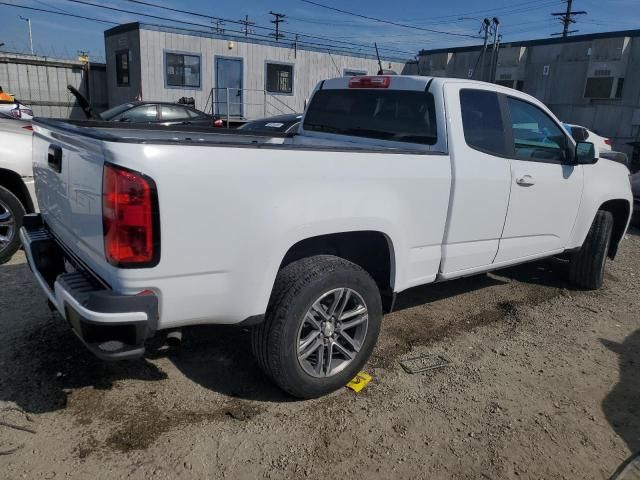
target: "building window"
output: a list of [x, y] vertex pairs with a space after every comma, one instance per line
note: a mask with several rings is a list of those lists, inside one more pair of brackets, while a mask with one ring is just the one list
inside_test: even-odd
[[266, 90], [271, 93], [292, 94], [293, 90], [293, 65], [272, 63], [267, 63], [266, 68]]
[[592, 77], [587, 79], [584, 97], [586, 98], [603, 99], [610, 98], [612, 90], [614, 78], [612, 77]]
[[130, 67], [129, 50], [116, 52], [116, 68], [117, 86], [128, 86], [130, 83]]
[[166, 85], [170, 87], [200, 88], [201, 59], [199, 55], [194, 55], [178, 53], [167, 53], [165, 55], [165, 65]]
[[345, 77], [354, 76], [364, 76], [368, 75], [366, 70], [346, 69], [344, 71], [344, 75]]
[[504, 87], [513, 88], [513, 80], [509, 79], [510, 80], [496, 80], [496, 84]]
[[617, 81], [615, 96], [616, 99], [621, 99], [622, 97], [623, 90], [624, 84], [624, 78], [618, 78]]

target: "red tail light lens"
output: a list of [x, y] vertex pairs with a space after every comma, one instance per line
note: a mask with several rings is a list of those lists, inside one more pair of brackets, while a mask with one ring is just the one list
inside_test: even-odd
[[112, 265], [123, 268], [150, 267], [157, 265], [160, 253], [159, 232], [159, 224], [156, 187], [153, 180], [142, 174], [114, 165], [106, 163], [104, 167], [103, 176], [103, 226], [105, 253], [106, 258]]
[[349, 81], [349, 88], [388, 88], [391, 82], [391, 78], [387, 76], [358, 76], [352, 77]]
[[609, 146], [612, 146], [612, 142], [610, 138], [609, 140], [608, 138], [604, 140], [604, 143]]

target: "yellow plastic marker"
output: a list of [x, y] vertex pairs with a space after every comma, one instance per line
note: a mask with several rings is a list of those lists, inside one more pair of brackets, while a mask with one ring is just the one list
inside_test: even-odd
[[359, 392], [372, 380], [372, 376], [363, 372], [361, 372], [356, 375], [356, 377], [349, 382], [346, 387], [351, 389], [357, 393]]

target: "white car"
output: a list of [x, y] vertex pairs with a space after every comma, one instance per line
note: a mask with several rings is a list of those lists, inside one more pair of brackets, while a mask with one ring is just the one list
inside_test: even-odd
[[392, 310], [396, 294], [415, 286], [454, 279], [563, 253], [570, 253], [569, 279], [579, 288], [594, 289], [601, 287], [607, 257], [614, 258], [630, 221], [632, 198], [626, 166], [598, 158], [592, 143], [576, 143], [544, 104], [521, 92], [491, 84], [457, 79], [398, 76], [366, 76], [325, 80], [316, 87], [297, 134], [256, 135], [251, 132], [175, 127], [165, 128], [66, 121], [35, 120], [33, 160], [41, 215], [27, 216], [21, 234], [29, 264], [48, 299], [92, 352], [108, 360], [143, 356], [145, 340], [156, 333], [196, 324], [232, 324], [252, 327], [252, 346], [259, 365], [282, 389], [299, 398], [317, 397], [345, 385], [363, 366], [374, 348], [384, 311]]
[[33, 112], [32, 108], [21, 103], [17, 101], [10, 102], [4, 101], [0, 101], [0, 114], [5, 114], [10, 116], [16, 119], [23, 120], [31, 120], [33, 117]]
[[603, 137], [585, 127], [571, 124], [564, 124], [564, 125], [576, 142], [583, 141], [594, 143], [595, 146], [598, 152], [608, 152], [612, 151], [612, 142], [609, 138]]
[[22, 225], [22, 218], [27, 213], [34, 213], [37, 209], [32, 166], [32, 123], [5, 117], [0, 114], [0, 264], [4, 263], [10, 259], [20, 246], [19, 230]]

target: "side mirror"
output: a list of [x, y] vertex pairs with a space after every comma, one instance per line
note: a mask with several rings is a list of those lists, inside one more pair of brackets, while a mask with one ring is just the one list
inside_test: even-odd
[[581, 141], [577, 142], [575, 152], [575, 163], [585, 165], [593, 164], [597, 162], [598, 158], [596, 154], [595, 145], [591, 142], [585, 142]]

